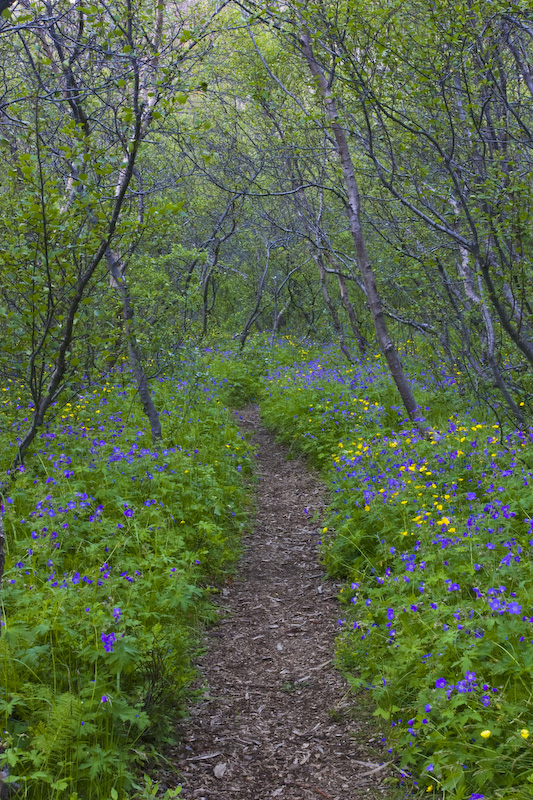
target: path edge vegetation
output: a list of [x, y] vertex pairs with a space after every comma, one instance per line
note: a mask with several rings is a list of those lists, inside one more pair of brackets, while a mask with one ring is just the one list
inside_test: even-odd
[[480, 404], [464, 398], [460, 372], [452, 378], [424, 371], [420, 359], [403, 356], [430, 435], [422, 436], [390, 398], [390, 379], [376, 355], [351, 365], [342, 365], [334, 351], [311, 346], [289, 349], [275, 365], [266, 355], [262, 371], [256, 354], [251, 371], [233, 361], [226, 367], [236, 386], [253, 385], [263, 421], [293, 451], [304, 454], [320, 472], [329, 490], [331, 501], [321, 538], [323, 562], [329, 574], [342, 581], [337, 661], [355, 692], [368, 692], [386, 729], [398, 791], [464, 800], [529, 798], [533, 781], [533, 755], [530, 737], [533, 727], [533, 705], [528, 681], [533, 667], [532, 644], [533, 573], [529, 556], [533, 527], [530, 488], [533, 477], [532, 439], [523, 431], [497, 422]]
[[[205, 644], [201, 630], [219, 619], [215, 601], [220, 587], [237, 569], [243, 533], [252, 515], [251, 461], [246, 440], [217, 393], [216, 384], [198, 382], [196, 369], [183, 364], [175, 376], [160, 376], [152, 390], [165, 420], [166, 437], [158, 446], [152, 444], [150, 426], [136, 402], [135, 381], [126, 368], [108, 376], [107, 382], [95, 383], [42, 430], [16, 482], [4, 482], [3, 512], [6, 531], [6, 566], [2, 590], [0, 652], [2, 735], [0, 753], [1, 787], [12, 796], [36, 800], [134, 797], [143, 800], [160, 795], [159, 785], [148, 776], [161, 759], [164, 745], [175, 738], [175, 724], [199, 694], [193, 687], [198, 656]], [[14, 382], [3, 395], [2, 413], [9, 414], [19, 390]], [[4, 470], [17, 445], [14, 437], [3, 449]], [[178, 795], [178, 788], [165, 794], [168, 800]]]

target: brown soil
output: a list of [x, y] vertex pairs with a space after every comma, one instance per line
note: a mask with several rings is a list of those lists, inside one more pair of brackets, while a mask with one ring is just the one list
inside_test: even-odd
[[256, 498], [257, 518], [253, 534], [248, 538], [238, 580], [223, 592], [222, 610], [228, 612], [219, 625], [207, 634], [211, 641], [199, 668], [208, 687], [205, 698], [192, 712], [181, 733], [183, 748], [173, 759], [183, 784], [182, 797], [192, 800], [266, 800], [271, 797], [283, 800], [353, 800], [382, 797], [386, 792], [381, 783], [388, 773], [376, 728], [366, 703], [359, 714], [342, 676], [334, 669], [334, 638], [338, 625], [337, 586], [325, 580], [315, 552], [320, 526], [310, 519], [325, 506], [325, 491], [302, 461], [287, 461], [284, 451], [261, 425], [257, 409], [250, 407], [238, 413], [244, 429], [249, 432], [256, 450], [259, 485]]

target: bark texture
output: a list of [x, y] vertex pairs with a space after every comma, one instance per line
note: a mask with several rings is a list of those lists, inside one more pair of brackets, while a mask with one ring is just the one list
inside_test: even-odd
[[308, 66], [322, 93], [327, 118], [333, 132], [342, 169], [348, 200], [347, 208], [351, 233], [366, 293], [367, 300], [371, 313], [378, 342], [387, 362], [390, 371], [409, 417], [416, 422], [417, 405], [409, 383], [404, 372], [398, 353], [388, 333], [385, 318], [361, 224], [360, 201], [358, 185], [345, 131], [339, 122], [336, 104], [323, 71], [314, 56], [311, 38], [308, 32], [303, 32], [300, 39], [300, 44]]
[[126, 338], [130, 365], [133, 372], [138, 392], [146, 415], [149, 421], [154, 442], [161, 438], [162, 434], [160, 419], [152, 395], [148, 381], [142, 363], [142, 358], [136, 342], [133, 324], [134, 313], [128, 286], [124, 276], [124, 268], [119, 257], [108, 248], [106, 252], [106, 261], [115, 286], [117, 287], [121, 297], [124, 332]]

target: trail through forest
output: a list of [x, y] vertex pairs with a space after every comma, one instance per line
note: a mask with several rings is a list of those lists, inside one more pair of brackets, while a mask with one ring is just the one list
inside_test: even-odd
[[382, 783], [388, 772], [375, 721], [364, 703], [359, 711], [347, 695], [347, 684], [333, 666], [334, 636], [338, 625], [337, 586], [325, 580], [315, 552], [320, 525], [311, 518], [326, 505], [323, 488], [301, 460], [286, 461], [286, 453], [261, 425], [256, 407], [249, 407], [239, 413], [243, 428], [250, 432], [257, 454], [258, 489], [256, 499], [257, 521], [248, 541], [237, 581], [225, 591], [221, 604], [224, 615], [219, 626], [209, 631], [210, 644], [201, 664], [201, 674], [208, 687], [207, 695], [183, 727], [183, 749], [173, 758], [182, 782], [184, 799], [265, 800], [270, 797], [285, 800], [352, 800], [382, 797], [386, 791]]

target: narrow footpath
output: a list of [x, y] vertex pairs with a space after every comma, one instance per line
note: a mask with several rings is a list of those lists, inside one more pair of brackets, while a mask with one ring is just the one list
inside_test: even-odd
[[366, 704], [358, 714], [349, 698], [347, 684], [333, 666], [335, 633], [338, 626], [337, 585], [325, 581], [316, 553], [319, 525], [310, 520], [325, 504], [324, 489], [301, 460], [286, 461], [285, 451], [261, 425], [258, 410], [251, 406], [238, 414], [242, 427], [250, 433], [256, 450], [259, 481], [256, 500], [257, 518], [254, 531], [249, 537], [237, 582], [225, 590], [220, 603], [226, 613], [219, 626], [208, 631], [209, 646], [200, 666], [209, 692], [182, 728], [183, 748], [175, 757], [186, 800], [266, 800], [274, 797], [283, 800], [353, 800], [383, 797], [387, 791], [381, 783], [387, 775], [386, 754], [380, 747], [376, 721]]

